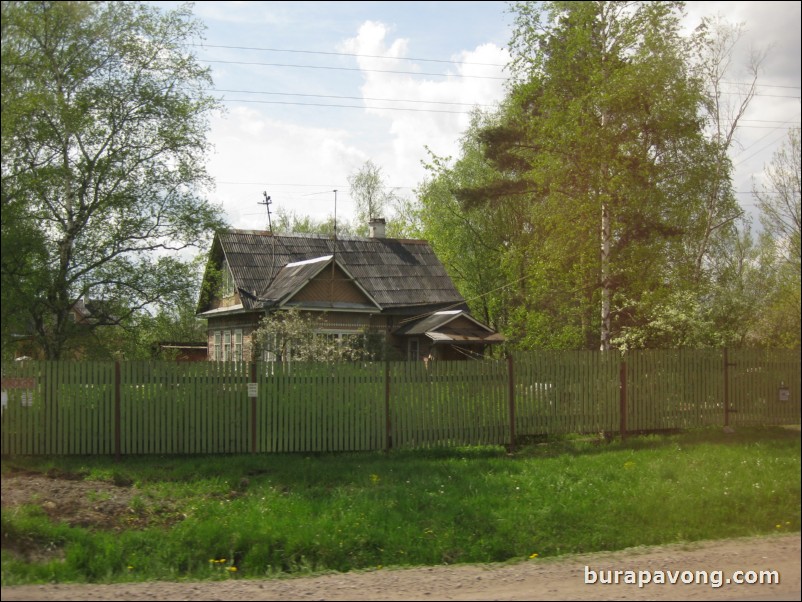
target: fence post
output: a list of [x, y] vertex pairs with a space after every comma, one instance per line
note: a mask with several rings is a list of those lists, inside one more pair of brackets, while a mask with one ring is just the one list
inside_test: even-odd
[[514, 369], [514, 364], [512, 354], [508, 353], [507, 357], [508, 379], [508, 396], [509, 418], [509, 437], [510, 435], [509, 451], [514, 452], [516, 448], [516, 431], [515, 408], [515, 392]]
[[392, 443], [390, 407], [390, 366], [389, 359], [385, 359], [385, 433], [386, 437], [385, 442], [385, 452], [389, 452], [392, 447]]
[[[253, 395], [250, 399], [251, 448], [251, 453], [257, 453], [257, 397]], [[253, 360], [250, 364], [250, 383], [257, 383], [257, 364]]]
[[51, 360], [45, 362], [45, 368], [47, 376], [47, 381], [46, 402], [48, 406], [51, 418], [50, 423], [50, 441], [52, 442], [50, 448], [54, 454], [63, 455], [62, 443], [63, 439], [61, 435], [59, 412], [59, 388], [60, 374], [58, 370], [59, 363]]
[[115, 459], [118, 463], [121, 458], [121, 369], [119, 361], [115, 361], [114, 397], [114, 437]]
[[729, 402], [729, 369], [730, 365], [728, 357], [728, 348], [723, 348], [723, 366], [724, 386], [723, 390], [724, 400], [724, 428], [729, 427], [729, 415], [730, 411]]
[[620, 388], [620, 435], [622, 440], [626, 438], [627, 430], [627, 364], [624, 359], [620, 364], [619, 374]]

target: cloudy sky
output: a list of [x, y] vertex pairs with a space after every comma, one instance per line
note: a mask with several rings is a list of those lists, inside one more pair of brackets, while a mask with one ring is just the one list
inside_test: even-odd
[[[339, 215], [352, 219], [354, 206], [349, 194], [347, 178], [369, 159], [381, 167], [387, 184], [409, 198], [425, 176], [426, 147], [439, 156], [455, 156], [472, 106], [493, 107], [503, 96], [512, 16], [505, 2], [206, 2], [195, 4], [195, 13], [207, 26], [205, 45], [198, 49], [198, 57], [212, 68], [216, 93], [224, 101], [225, 113], [213, 120], [211, 136], [215, 148], [209, 167], [218, 184], [212, 198], [223, 206], [233, 228], [266, 228], [265, 207], [258, 204], [264, 191], [272, 197], [273, 207], [321, 219], [333, 213], [336, 188]], [[800, 2], [687, 2], [689, 28], [703, 16], [716, 14], [745, 27], [729, 76], [727, 100], [734, 101], [749, 75], [744, 68], [752, 51], [765, 53], [757, 93], [743, 122], [732, 158], [736, 167], [736, 191], [745, 210], [753, 209], [751, 177], [760, 177], [764, 166], [786, 136], [787, 128], [800, 123]]]

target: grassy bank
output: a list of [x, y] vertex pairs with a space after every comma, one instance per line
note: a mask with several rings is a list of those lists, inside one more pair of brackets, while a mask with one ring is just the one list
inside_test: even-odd
[[[56, 521], [42, 502], [2, 508], [2, 581], [4, 585], [41, 582], [248, 578], [309, 571], [361, 569], [382, 566], [504, 561], [676, 542], [800, 531], [800, 432], [780, 429], [740, 429], [732, 435], [716, 430], [606, 442], [589, 438], [556, 439], [527, 446], [510, 456], [502, 448], [478, 448], [362, 454], [127, 458], [119, 463], [107, 458], [6, 458], [1, 465], [6, 483], [25, 475], [47, 474], [68, 483], [68, 479], [115, 484], [128, 495], [125, 511], [96, 524], [84, 520], [82, 526]], [[107, 486], [98, 499], [116, 494]]]

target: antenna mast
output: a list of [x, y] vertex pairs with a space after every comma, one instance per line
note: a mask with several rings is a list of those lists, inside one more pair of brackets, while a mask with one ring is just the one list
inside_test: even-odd
[[334, 193], [334, 229], [333, 252], [333, 256], [331, 268], [331, 279], [330, 302], [333, 308], [334, 304], [334, 286], [335, 272], [336, 256], [337, 234], [337, 191], [335, 188]]
[[338, 193], [337, 189], [333, 190], [334, 194], [334, 239], [336, 242], [337, 234], [337, 191]]
[[268, 222], [268, 227], [271, 243], [271, 267], [269, 277], [272, 281], [275, 269], [275, 238], [272, 229], [272, 224], [270, 206], [272, 203], [271, 196], [268, 195], [266, 191], [263, 191], [263, 196], [265, 200], [257, 203], [262, 204], [266, 206]]
[[268, 195], [266, 191], [264, 191], [263, 194], [265, 200], [257, 203], [266, 206], [268, 222], [268, 229], [272, 236], [272, 224], [270, 206], [272, 203], [271, 196]]

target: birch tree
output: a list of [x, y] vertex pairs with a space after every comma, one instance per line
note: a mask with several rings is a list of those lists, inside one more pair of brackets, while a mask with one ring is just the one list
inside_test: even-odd
[[[210, 181], [205, 168], [209, 119], [219, 103], [207, 93], [211, 83], [208, 69], [198, 63], [188, 44], [200, 39], [201, 27], [186, 6], [167, 12], [139, 2], [2, 2], [2, 167], [3, 239], [2, 280], [4, 317], [31, 332], [48, 359], [61, 358], [76, 331], [121, 321], [138, 311], [176, 296], [191, 282], [192, 270], [179, 254], [186, 247], [202, 245], [221, 222], [221, 211], [204, 198]], [[101, 319], [78, 326], [70, 317], [79, 298], [91, 298], [115, 309]], [[6, 315], [7, 299], [15, 315]]]
[[656, 297], [669, 289], [670, 271], [682, 263], [682, 236], [698, 214], [704, 144], [701, 84], [690, 71], [691, 44], [680, 34], [681, 2], [549, 2], [542, 9], [538, 3], [519, 3], [513, 8], [516, 18], [511, 44], [513, 81], [504, 125], [485, 133], [488, 157], [496, 161], [502, 177], [497, 184], [474, 192], [474, 196], [508, 202], [513, 194], [529, 198], [530, 222], [538, 225], [546, 239], [537, 241], [542, 259], [554, 269], [559, 264], [572, 279], [564, 285], [581, 295], [584, 303], [598, 306], [595, 320], [582, 311], [583, 329], [597, 325], [596, 345], [603, 350], [610, 349], [615, 332], [642, 319], [638, 309], [645, 296]]

